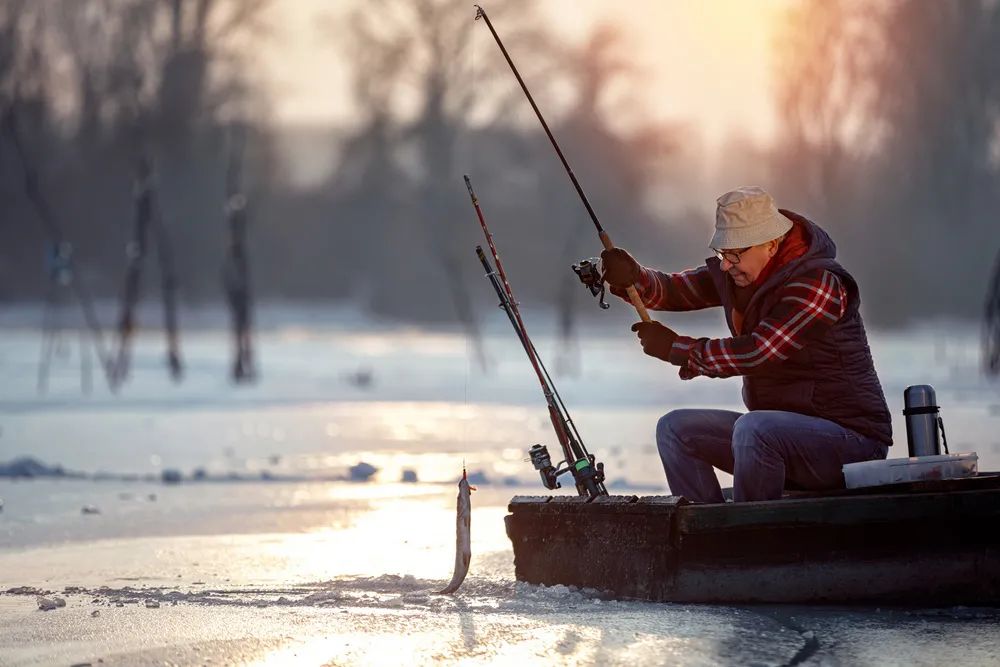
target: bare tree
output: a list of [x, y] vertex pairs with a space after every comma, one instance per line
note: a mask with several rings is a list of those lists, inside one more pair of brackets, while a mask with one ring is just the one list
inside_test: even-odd
[[807, 1], [791, 9], [774, 47], [778, 71], [776, 97], [781, 133], [776, 165], [788, 191], [795, 193], [822, 217], [833, 210], [837, 199], [851, 194], [851, 176], [856, 160], [863, 159], [870, 148], [874, 130], [870, 119], [864, 113], [875, 90], [874, 83], [862, 79], [861, 69], [872, 56], [874, 39], [868, 19], [868, 10], [860, 9], [856, 0]]
[[846, 0], [826, 1], [810, 0], [794, 11], [787, 36], [777, 47], [785, 67], [779, 71], [779, 100], [783, 122], [777, 165], [788, 189], [820, 210], [826, 223], [837, 227], [864, 283], [872, 322], [901, 322], [914, 316], [914, 304], [919, 301], [920, 311], [973, 316], [981, 306], [965, 284], [985, 284], [989, 271], [989, 254], [978, 254], [971, 262], [968, 253], [995, 245], [995, 210], [1000, 201], [1000, 171], [996, 151], [1000, 126], [1000, 4], [989, 0], [934, 2], [891, 0], [875, 3]]
[[984, 367], [987, 373], [995, 377], [1000, 375], [1000, 253], [998, 253], [995, 263], [991, 280], [987, 290], [987, 296], [984, 317], [983, 340], [983, 357]]

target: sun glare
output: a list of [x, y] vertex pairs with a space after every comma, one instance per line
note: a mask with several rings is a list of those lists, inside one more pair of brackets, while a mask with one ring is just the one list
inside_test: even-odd
[[[624, 12], [604, 0], [550, 0], [535, 7], [552, 39], [580, 42], [600, 23], [614, 24], [624, 32], [628, 46], [627, 56], [641, 69], [640, 87], [653, 117], [695, 124], [710, 142], [723, 138], [728, 133], [743, 133], [759, 139], [768, 137], [773, 130], [769, 83], [774, 32], [781, 24], [781, 12], [795, 0], [712, 0], [705, 2], [671, 2], [639, 0], [626, 4]], [[278, 20], [274, 38], [263, 48], [264, 77], [275, 94], [273, 100], [276, 118], [287, 123], [350, 125], [357, 113], [348, 93], [349, 75], [330, 35], [338, 20], [343, 20], [355, 3], [330, 3], [317, 0], [279, 0], [273, 14]], [[488, 85], [514, 85], [510, 80], [489, 78]], [[470, 10], [468, 30], [484, 27], [474, 22]], [[478, 47], [476, 57], [488, 57]]]

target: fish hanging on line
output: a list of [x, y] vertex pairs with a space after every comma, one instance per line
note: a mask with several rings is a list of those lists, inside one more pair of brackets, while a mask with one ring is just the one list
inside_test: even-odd
[[454, 573], [450, 583], [436, 594], [452, 594], [459, 588], [467, 574], [471, 559], [470, 527], [471, 521], [471, 491], [476, 489], [469, 485], [465, 468], [463, 465], [463, 475], [458, 484], [456, 527], [456, 552]]

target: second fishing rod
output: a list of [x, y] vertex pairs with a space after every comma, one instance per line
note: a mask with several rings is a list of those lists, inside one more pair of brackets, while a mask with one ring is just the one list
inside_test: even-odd
[[476, 247], [476, 253], [500, 301], [500, 306], [506, 313], [535, 371], [547, 403], [549, 416], [564, 456], [565, 467], [553, 466], [546, 447], [538, 443], [529, 449], [529, 455], [534, 466], [540, 473], [544, 486], [549, 489], [559, 488], [558, 476], [571, 471], [579, 495], [593, 497], [608, 494], [604, 485], [605, 476], [602, 462], [598, 463], [593, 455], [588, 452], [570, 416], [528, 334], [491, 234], [468, 176], [465, 176], [465, 182], [496, 266], [494, 271], [480, 245]]

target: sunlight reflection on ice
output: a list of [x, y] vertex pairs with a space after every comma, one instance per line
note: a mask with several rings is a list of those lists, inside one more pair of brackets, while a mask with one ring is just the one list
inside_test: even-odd
[[473, 405], [451, 402], [387, 402], [373, 401], [335, 404], [321, 408], [326, 419], [324, 431], [330, 438], [349, 441], [369, 441], [417, 443], [426, 448], [428, 443], [474, 444], [478, 447], [487, 444], [507, 444], [520, 441], [525, 437], [525, 425], [532, 425], [538, 421], [539, 410], [517, 406], [489, 405]]
[[[418, 578], [447, 580], [451, 576], [455, 550], [455, 511], [452, 499], [443, 508], [439, 497], [426, 501], [396, 500], [380, 502], [359, 521], [344, 529], [315, 531], [311, 533], [286, 535], [279, 541], [259, 546], [258, 556], [275, 567], [285, 568], [285, 578], [300, 581], [317, 581], [346, 576], [368, 575], [373, 576], [388, 573], [408, 574]], [[509, 543], [502, 528], [506, 507], [473, 509], [472, 524], [473, 571], [477, 555], [509, 549]]]
[[[432, 662], [503, 665], [550, 664], [657, 664], [671, 663], [671, 658], [681, 664], [692, 664], [692, 658], [712, 655], [716, 642], [680, 636], [669, 631], [659, 636], [646, 632], [632, 632], [622, 628], [609, 628], [584, 620], [577, 622], [547, 623], [540, 633], [537, 620], [485, 613], [438, 616], [430, 626], [421, 617], [411, 616], [401, 619], [391, 613], [358, 618], [354, 615], [331, 619], [332, 633], [303, 642], [296, 642], [273, 651], [252, 664], [263, 666], [294, 664], [354, 664], [377, 665], [421, 664]], [[405, 632], [386, 632], [404, 628]]]

